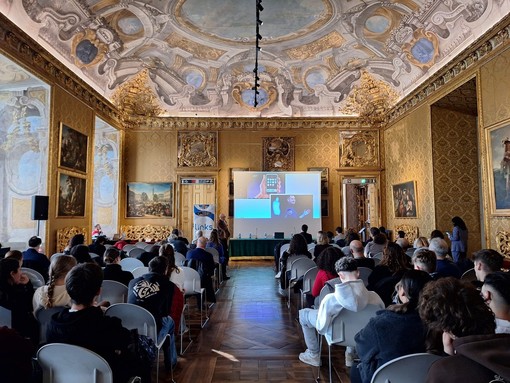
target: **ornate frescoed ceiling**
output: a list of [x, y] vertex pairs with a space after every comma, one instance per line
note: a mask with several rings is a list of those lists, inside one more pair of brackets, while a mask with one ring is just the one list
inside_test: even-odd
[[493, 26], [510, 12], [509, 0], [263, 0], [259, 61], [260, 93], [257, 107], [253, 107], [255, 54], [256, 0], [0, 0], [0, 11], [103, 95], [126, 112], [136, 115], [197, 117], [301, 117], [372, 116], [384, 113]]

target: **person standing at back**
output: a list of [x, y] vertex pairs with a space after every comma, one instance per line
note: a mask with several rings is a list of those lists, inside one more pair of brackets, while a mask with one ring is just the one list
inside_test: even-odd
[[453, 260], [456, 264], [462, 261], [466, 258], [467, 250], [468, 230], [464, 221], [460, 217], [456, 216], [452, 218], [453, 230], [451, 234], [447, 232], [447, 234], [451, 242], [451, 249]]
[[303, 224], [301, 228], [302, 232], [298, 234], [301, 234], [305, 239], [307, 244], [311, 244], [313, 241], [312, 235], [308, 233], [308, 225], [304, 224]]

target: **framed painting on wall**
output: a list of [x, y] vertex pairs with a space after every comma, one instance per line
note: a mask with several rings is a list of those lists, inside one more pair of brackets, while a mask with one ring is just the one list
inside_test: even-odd
[[86, 179], [84, 178], [74, 176], [64, 173], [58, 173], [58, 194], [57, 213], [57, 217], [85, 217], [86, 190]]
[[400, 184], [396, 184], [392, 186], [392, 191], [394, 211], [394, 218], [417, 218], [417, 212], [416, 187], [416, 181], [410, 181]]
[[59, 155], [59, 166], [65, 168], [82, 173], [86, 173], [87, 169], [88, 140], [88, 136], [73, 129], [65, 124], [61, 123], [60, 128]]
[[127, 199], [126, 218], [172, 218], [174, 215], [174, 209], [173, 205], [174, 199], [174, 183], [150, 183], [132, 182], [127, 184]]
[[489, 182], [491, 212], [493, 215], [510, 216], [510, 120], [505, 123], [487, 130], [486, 142], [488, 146], [487, 151], [488, 156]]

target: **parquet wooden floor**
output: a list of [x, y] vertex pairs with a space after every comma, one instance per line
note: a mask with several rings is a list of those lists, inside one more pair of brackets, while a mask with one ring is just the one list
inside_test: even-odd
[[[274, 277], [271, 261], [231, 261], [229, 273], [232, 279], [225, 281], [217, 294], [217, 302], [210, 310], [210, 321], [201, 329], [195, 313], [188, 325], [191, 329], [192, 342], [188, 350], [179, 358], [178, 365], [174, 373], [174, 379], [177, 383], [196, 382], [315, 382], [318, 368], [301, 363], [298, 358], [298, 354], [306, 349], [297, 316], [297, 294], [294, 298], [294, 303], [290, 310], [287, 308], [286, 299], [279, 294], [277, 281]], [[344, 364], [344, 347], [334, 347], [333, 362], [337, 370], [333, 374], [333, 382], [350, 383]], [[321, 381], [328, 382], [327, 357], [327, 344], [323, 349]], [[163, 371], [160, 381], [166, 376]]]

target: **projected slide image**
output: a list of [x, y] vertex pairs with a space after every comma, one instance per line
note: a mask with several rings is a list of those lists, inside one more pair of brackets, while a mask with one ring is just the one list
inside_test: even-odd
[[271, 218], [298, 219], [302, 219], [312, 213], [313, 209], [313, 195], [298, 195], [290, 194], [288, 195], [271, 195]]
[[256, 199], [269, 199], [271, 194], [275, 194], [284, 193], [284, 180], [283, 176], [275, 173], [259, 174], [254, 175], [252, 174], [248, 176], [250, 177], [246, 192], [246, 196], [243, 198]]

